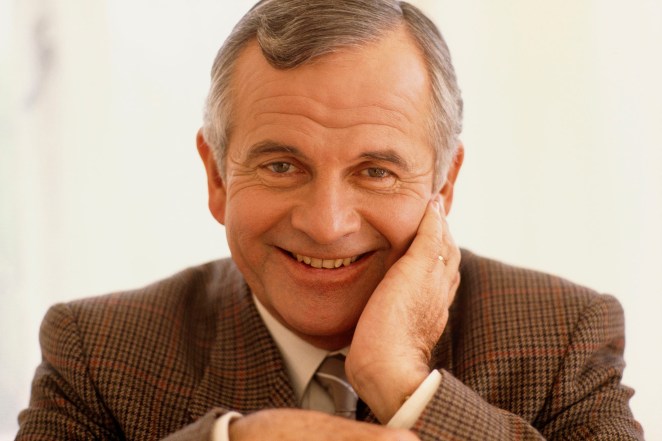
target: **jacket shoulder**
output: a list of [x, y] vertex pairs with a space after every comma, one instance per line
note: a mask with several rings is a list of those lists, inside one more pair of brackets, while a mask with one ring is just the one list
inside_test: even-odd
[[560, 373], [577, 354], [577, 348], [587, 348], [587, 354], [599, 346], [608, 345], [619, 360], [616, 364], [620, 366], [623, 347], [623, 312], [616, 299], [556, 276], [533, 270], [514, 266], [479, 256], [463, 250], [461, 268], [461, 284], [450, 313], [450, 321], [453, 337], [453, 373], [494, 405], [532, 419], [540, 411], [550, 390], [561, 380]]
[[[167, 342], [186, 342], [203, 346], [210, 345], [214, 338], [216, 320], [220, 309], [226, 308], [248, 296], [248, 289], [231, 259], [223, 259], [186, 269], [169, 277], [138, 289], [82, 299], [68, 303], [54, 306], [47, 314], [42, 327], [42, 341], [44, 337], [44, 328], [57, 328], [63, 311], [74, 320], [83, 345], [93, 351], [98, 351], [100, 356], [108, 353], [111, 348], [131, 347], [131, 353], [138, 354], [155, 353]], [[132, 342], [127, 340], [127, 336], [133, 336]]]
[[[55, 305], [48, 312], [42, 324], [40, 338], [44, 361], [36, 377], [36, 384], [50, 384], [57, 378], [71, 390], [70, 396], [86, 397], [83, 401], [103, 403], [99, 408], [106, 408], [121, 427], [138, 432], [126, 433], [128, 438], [140, 438], [143, 429], [149, 431], [140, 421], [150, 421], [161, 406], [167, 406], [170, 418], [164, 434], [187, 422], [189, 398], [205, 372], [217, 336], [219, 317], [237, 310], [237, 305], [249, 305], [249, 293], [241, 275], [230, 259], [225, 259], [187, 269], [170, 277], [139, 289], [121, 292]], [[47, 386], [38, 386], [46, 391]]]
[[564, 318], [574, 316], [573, 312], [578, 313], [591, 303], [599, 299], [605, 302], [619, 304], [612, 296], [600, 294], [590, 288], [575, 283], [561, 277], [535, 270], [511, 265], [492, 259], [479, 256], [463, 249], [460, 269], [462, 284], [461, 289], [465, 301], [473, 302], [502, 303], [509, 309], [518, 310], [523, 307], [529, 315], [537, 310], [546, 311], [554, 310], [556, 318]]

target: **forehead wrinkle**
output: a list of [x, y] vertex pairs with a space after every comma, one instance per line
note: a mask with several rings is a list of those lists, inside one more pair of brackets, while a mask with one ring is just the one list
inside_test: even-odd
[[320, 122], [314, 118], [294, 112], [261, 112], [260, 115], [271, 115], [294, 116], [303, 118], [314, 124], [326, 129], [336, 130], [337, 129], [348, 129], [363, 126], [374, 126], [374, 125], [387, 127], [407, 135], [407, 131], [396, 125], [385, 122], [376, 122], [372, 121], [347, 123], [343, 124], [333, 124]]
[[[255, 113], [255, 118], [268, 115], [279, 115], [298, 116], [306, 119], [315, 124], [327, 129], [342, 129], [366, 125], [382, 125], [393, 129], [405, 134], [408, 132], [402, 128], [413, 124], [408, 115], [394, 108], [388, 108], [378, 104], [354, 106], [333, 106], [326, 103], [322, 103], [314, 98], [296, 95], [277, 95], [256, 99], [255, 104], [262, 103], [261, 110]], [[276, 102], [276, 109], [272, 110], [268, 103], [273, 100]], [[293, 106], [297, 109], [292, 110]], [[303, 103], [296, 101], [305, 101]]]

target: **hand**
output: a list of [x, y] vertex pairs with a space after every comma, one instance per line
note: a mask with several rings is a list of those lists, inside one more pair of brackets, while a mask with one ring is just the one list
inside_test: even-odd
[[306, 441], [311, 440], [323, 441], [327, 440], [340, 441], [363, 441], [367, 440], [392, 441], [415, 441], [419, 439], [410, 431], [391, 429], [381, 426], [329, 415], [319, 412], [294, 409], [270, 409], [254, 413], [236, 420], [229, 425], [229, 437], [231, 441], [258, 440]]
[[[432, 351], [445, 328], [448, 318], [448, 310], [454, 298], [460, 279], [459, 272], [460, 252], [449, 233], [442, 205], [438, 197], [429, 203], [412, 244], [407, 251], [388, 271], [372, 295], [359, 319], [345, 366], [348, 377], [358, 394], [368, 405], [382, 423], [387, 423], [404, 402], [429, 374]], [[442, 255], [445, 261], [439, 260]]]

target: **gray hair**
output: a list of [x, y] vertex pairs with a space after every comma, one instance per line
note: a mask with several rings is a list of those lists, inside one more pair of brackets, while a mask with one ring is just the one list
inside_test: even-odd
[[256, 40], [264, 56], [273, 67], [279, 69], [293, 69], [319, 57], [352, 47], [358, 47], [377, 41], [387, 33], [404, 25], [421, 50], [427, 67], [431, 88], [430, 116], [427, 122], [430, 141], [435, 151], [435, 169], [434, 190], [440, 188], [459, 144], [458, 137], [462, 129], [462, 100], [448, 48], [439, 30], [419, 9], [403, 1], [389, 0], [261, 0], [237, 24], [217, 54], [211, 72], [211, 85], [206, 103], [203, 128], [203, 135], [213, 152], [221, 174], [224, 174], [227, 144], [232, 132], [232, 79], [235, 63], [241, 52], [250, 41]]

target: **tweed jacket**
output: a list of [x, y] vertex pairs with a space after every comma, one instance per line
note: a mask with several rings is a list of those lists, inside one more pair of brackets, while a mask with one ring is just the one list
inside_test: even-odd
[[[19, 440], [153, 440], [165, 438], [172, 440], [209, 439], [214, 419], [232, 409], [246, 414], [263, 408], [296, 407], [294, 393], [278, 350], [254, 307], [248, 288], [232, 261], [227, 259], [192, 268], [142, 289], [52, 306], [45, 318], [40, 333], [43, 361], [35, 373], [29, 407], [20, 414]], [[616, 300], [548, 275], [509, 266], [463, 251], [461, 270], [462, 282], [450, 311], [450, 320], [435, 351], [435, 366], [442, 374], [441, 385], [413, 428], [422, 440], [452, 440], [575, 439], [610, 440], [643, 439], [642, 430], [627, 407], [632, 391], [621, 384], [624, 339], [622, 311]], [[376, 423], [374, 415], [366, 408], [360, 419]]]

